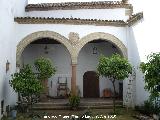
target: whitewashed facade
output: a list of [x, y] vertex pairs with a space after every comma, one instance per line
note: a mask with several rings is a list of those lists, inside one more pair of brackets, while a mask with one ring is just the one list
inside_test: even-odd
[[[90, 6], [93, 8], [84, 8], [81, 4], [82, 8], [70, 9], [69, 10], [69, 6], [66, 10], [61, 9], [57, 7], [57, 10], [52, 9], [50, 10], [43, 10], [45, 7], [40, 8], [41, 10], [29, 8], [24, 9], [27, 5], [27, 1], [23, 0], [10, 0], [8, 1], [4, 0], [0, 0], [0, 15], [4, 17], [0, 17], [0, 67], [0, 101], [4, 100], [5, 106], [15, 104], [17, 99], [17, 95], [9, 85], [9, 81], [12, 73], [16, 72], [17, 69], [16, 64], [23, 64], [29, 63], [33, 64], [33, 59], [39, 56], [43, 55], [45, 56], [43, 49], [45, 45], [41, 44], [29, 44], [32, 42], [44, 37], [54, 39], [63, 44], [53, 45], [55, 46], [49, 45], [49, 48], [53, 50], [46, 56], [52, 58], [57, 68], [57, 72], [55, 76], [50, 79], [54, 79], [60, 75], [68, 77], [68, 85], [71, 90], [71, 85], [72, 69], [71, 64], [77, 64], [76, 73], [76, 85], [78, 85], [81, 92], [81, 97], [83, 97], [83, 74], [87, 71], [95, 71], [99, 55], [92, 56], [92, 49], [95, 43], [87, 43], [93, 38], [97, 39], [101, 39], [109, 42], [104, 44], [100, 44], [96, 45], [98, 50], [103, 49], [102, 53], [111, 54], [115, 52], [112, 48], [113, 43], [118, 49], [117, 51], [121, 53], [125, 57], [127, 57], [130, 62], [135, 68], [136, 77], [133, 82], [132, 91], [132, 100], [131, 100], [134, 104], [140, 104], [147, 98], [147, 94], [143, 88], [144, 84], [143, 80], [143, 76], [138, 68], [140, 61], [138, 50], [134, 34], [134, 26], [143, 18], [143, 14], [139, 13], [134, 16], [133, 17], [132, 8], [125, 7], [130, 3], [124, 3], [120, 0], [120, 7], [117, 7], [113, 2], [112, 8], [108, 7], [100, 8], [94, 8], [92, 7], [99, 3], [96, 3]], [[104, 78], [100, 78], [100, 97], [102, 97], [102, 92], [105, 87], [110, 87], [112, 84], [107, 84]], [[125, 105], [125, 100], [126, 94], [128, 87], [128, 82], [126, 79], [123, 83], [123, 99]], [[54, 88], [49, 91], [51, 96], [56, 96], [56, 89]], [[6, 63], [8, 59], [10, 65], [10, 69], [6, 73]], [[52, 19], [49, 21], [47, 21], [47, 17], [54, 18], [59, 18], [56, 22]], [[90, 20], [88, 24], [85, 19], [98, 19], [96, 20]], [[69, 33], [76, 33], [70, 38]], [[78, 39], [79, 43], [71, 43]], [[73, 18], [77, 18], [81, 22], [78, 22]], [[25, 47], [24, 52], [20, 47]], [[116, 20], [112, 23], [108, 20]], [[56, 87], [56, 83], [54, 80], [54, 84]], [[36, 19], [32, 17], [38, 17]], [[65, 40], [69, 40], [66, 43]], [[124, 24], [119, 24], [119, 22]], [[80, 45], [85, 45], [84, 47]], [[73, 41], [71, 40], [73, 37]], [[64, 47], [67, 46], [68, 48]], [[118, 83], [117, 88], [118, 90]]]

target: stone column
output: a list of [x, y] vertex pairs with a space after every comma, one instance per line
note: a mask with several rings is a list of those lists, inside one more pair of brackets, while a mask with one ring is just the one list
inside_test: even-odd
[[72, 50], [73, 48], [71, 55], [72, 63], [71, 64], [72, 70], [71, 85], [71, 91], [72, 95], [77, 95], [76, 88], [76, 73], [77, 63], [77, 59], [76, 48], [78, 47], [79, 41], [79, 34], [74, 32], [70, 32], [69, 35], [69, 41], [72, 46]]
[[77, 64], [71, 64], [72, 68], [72, 72], [71, 83], [71, 89], [72, 95], [76, 95], [76, 70]]

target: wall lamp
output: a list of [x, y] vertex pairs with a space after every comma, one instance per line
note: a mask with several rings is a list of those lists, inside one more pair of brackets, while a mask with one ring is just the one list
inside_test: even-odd
[[97, 54], [97, 47], [93, 47], [93, 54]]
[[6, 66], [6, 72], [10, 71], [9, 70], [10, 64], [8, 60], [7, 59]]

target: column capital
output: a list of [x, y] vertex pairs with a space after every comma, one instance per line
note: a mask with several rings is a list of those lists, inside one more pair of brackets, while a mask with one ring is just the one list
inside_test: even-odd
[[70, 64], [77, 64], [77, 57], [72, 57], [72, 62], [71, 60], [72, 63]]
[[75, 32], [70, 32], [69, 35], [69, 40], [72, 45], [75, 46], [79, 43], [79, 34]]

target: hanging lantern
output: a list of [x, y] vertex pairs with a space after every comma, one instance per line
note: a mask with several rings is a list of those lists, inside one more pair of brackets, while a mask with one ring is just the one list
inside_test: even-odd
[[97, 54], [97, 47], [93, 47], [93, 54]]
[[44, 50], [45, 54], [48, 54], [48, 47], [49, 46], [45, 45]]

